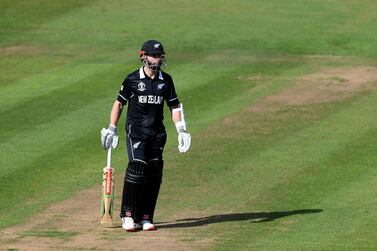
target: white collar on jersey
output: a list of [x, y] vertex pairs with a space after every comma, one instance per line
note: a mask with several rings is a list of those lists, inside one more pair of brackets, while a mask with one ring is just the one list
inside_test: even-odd
[[[144, 79], [145, 77], [145, 75], [143, 69], [143, 65], [139, 70], [140, 79]], [[162, 73], [162, 71], [159, 71], [159, 78], [160, 80], [164, 80]]]

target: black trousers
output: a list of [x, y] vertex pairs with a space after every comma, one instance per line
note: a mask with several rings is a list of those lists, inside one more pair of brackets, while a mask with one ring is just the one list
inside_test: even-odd
[[162, 156], [164, 147], [166, 143], [167, 137], [166, 132], [164, 128], [156, 128], [138, 127], [131, 124], [127, 124], [126, 129], [127, 134], [126, 139], [126, 144], [128, 156], [129, 161], [140, 161], [147, 162], [151, 160], [162, 160]]

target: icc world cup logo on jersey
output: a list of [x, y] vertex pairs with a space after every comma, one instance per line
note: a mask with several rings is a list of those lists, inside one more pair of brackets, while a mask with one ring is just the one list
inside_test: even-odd
[[140, 82], [138, 85], [138, 90], [141, 91], [145, 91], [146, 90], [145, 85], [143, 82]]

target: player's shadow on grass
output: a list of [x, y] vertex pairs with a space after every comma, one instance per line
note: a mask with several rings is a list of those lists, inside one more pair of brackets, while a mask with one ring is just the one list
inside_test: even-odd
[[294, 215], [305, 214], [309, 214], [320, 213], [324, 210], [320, 209], [303, 209], [299, 210], [288, 211], [278, 212], [266, 212], [244, 213], [236, 213], [216, 215], [208, 216], [209, 217], [193, 218], [179, 219], [173, 222], [156, 222], [156, 225], [158, 225], [158, 228], [178, 228], [195, 227], [207, 225], [217, 223], [223, 222], [240, 221], [249, 221], [252, 223], [259, 223], [264, 222], [273, 221], [277, 219]]

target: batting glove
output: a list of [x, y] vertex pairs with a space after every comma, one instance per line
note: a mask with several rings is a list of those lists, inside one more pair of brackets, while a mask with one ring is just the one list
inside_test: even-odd
[[178, 148], [180, 153], [184, 153], [188, 151], [190, 147], [191, 143], [191, 135], [188, 133], [184, 132], [180, 132], [178, 135]]
[[186, 125], [184, 121], [181, 121], [176, 123], [176, 127], [178, 134], [178, 149], [180, 153], [184, 153], [188, 151], [190, 147], [191, 143], [191, 136], [190, 134], [186, 132]]
[[118, 137], [116, 134], [116, 127], [112, 125], [109, 125], [108, 129], [102, 128], [101, 133], [101, 141], [102, 147], [106, 150], [110, 148], [111, 147], [115, 149], [117, 147], [118, 143]]

